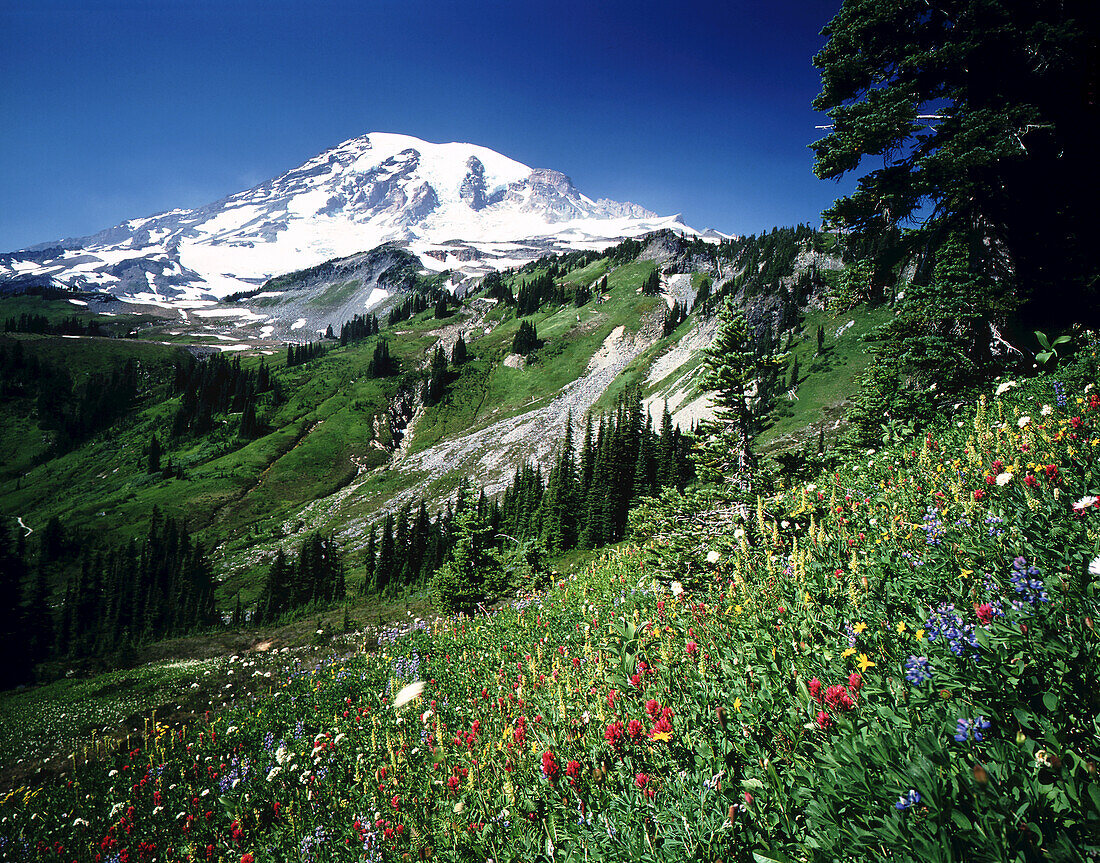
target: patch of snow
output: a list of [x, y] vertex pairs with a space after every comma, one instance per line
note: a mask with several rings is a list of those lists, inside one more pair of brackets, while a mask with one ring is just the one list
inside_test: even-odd
[[296, 330], [302, 328], [308, 320], [304, 318], [300, 318], [291, 325], [290, 330]]
[[386, 299], [390, 294], [384, 289], [378, 287], [374, 287], [364, 304], [364, 308], [370, 308]]

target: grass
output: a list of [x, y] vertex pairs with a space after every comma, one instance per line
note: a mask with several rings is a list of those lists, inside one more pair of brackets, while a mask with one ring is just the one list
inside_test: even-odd
[[[807, 312], [803, 320], [802, 335], [791, 350], [791, 356], [798, 359], [800, 373], [796, 401], [790, 402], [782, 395], [779, 407], [773, 414], [773, 424], [758, 437], [758, 445], [765, 451], [788, 445], [792, 440], [816, 433], [816, 429], [826, 423], [832, 424], [844, 415], [846, 402], [856, 391], [859, 379], [870, 359], [864, 337], [880, 324], [888, 320], [891, 313], [887, 308], [868, 308], [862, 306], [836, 317], [827, 312], [815, 310]], [[817, 356], [816, 330], [819, 325], [825, 328], [824, 352]], [[844, 332], [838, 337], [837, 333], [842, 327]]]

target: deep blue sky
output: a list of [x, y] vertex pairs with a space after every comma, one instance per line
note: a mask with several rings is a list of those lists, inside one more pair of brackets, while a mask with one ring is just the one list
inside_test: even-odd
[[813, 126], [826, 121], [809, 108], [820, 82], [810, 60], [823, 41], [818, 33], [839, 7], [840, 0], [676, 2], [457, 2], [421, 0], [0, 0], [0, 124], [0, 251], [98, 230], [132, 217], [206, 203], [265, 180], [350, 137], [373, 131], [402, 132], [431, 141], [467, 141], [487, 146], [527, 164], [564, 171], [589, 196], [634, 201], [664, 215], [679, 212], [693, 226], [747, 234], [777, 224], [813, 222], [844, 187], [813, 178], [808, 144], [823, 134]]

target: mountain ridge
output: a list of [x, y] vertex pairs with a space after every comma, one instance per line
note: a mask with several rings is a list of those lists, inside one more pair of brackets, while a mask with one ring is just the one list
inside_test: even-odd
[[699, 235], [677, 216], [660, 216], [634, 203], [591, 198], [579, 191], [566, 174], [547, 168], [532, 168], [480, 145], [454, 142], [437, 144], [394, 133], [374, 132], [345, 141], [268, 180], [194, 209], [177, 208], [124, 222], [87, 236], [46, 242], [0, 256], [0, 283], [35, 279], [57, 286], [102, 289], [122, 298], [179, 308], [206, 306], [229, 294], [250, 290], [278, 275], [370, 249], [387, 242], [404, 244], [431, 271], [454, 270], [470, 278], [525, 263], [553, 251], [600, 248], [619, 238], [640, 236], [664, 228]]

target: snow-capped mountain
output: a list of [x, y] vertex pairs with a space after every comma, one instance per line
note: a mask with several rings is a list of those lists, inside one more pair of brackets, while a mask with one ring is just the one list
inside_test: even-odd
[[531, 168], [484, 147], [463, 143], [432, 144], [410, 136], [376, 132], [347, 141], [268, 182], [194, 210], [178, 209], [150, 217], [134, 219], [91, 236], [41, 244], [27, 250], [0, 255], [0, 282], [31, 280], [107, 291], [122, 298], [182, 307], [207, 304], [230, 293], [254, 289], [270, 277], [396, 241], [418, 256], [427, 269], [454, 270], [473, 275], [526, 262], [552, 250], [601, 248], [620, 238], [638, 236], [664, 228], [696, 234], [675, 216], [661, 217], [635, 204], [591, 199], [577, 190], [567, 176], [554, 170]]

